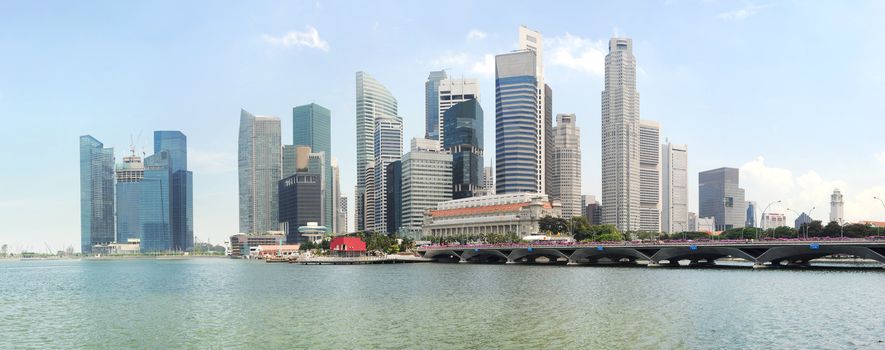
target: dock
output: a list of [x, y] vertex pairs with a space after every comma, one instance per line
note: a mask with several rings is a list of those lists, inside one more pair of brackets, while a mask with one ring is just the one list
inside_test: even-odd
[[370, 256], [348, 257], [303, 257], [293, 260], [289, 260], [289, 263], [308, 265], [352, 265], [375, 264], [417, 263], [424, 262], [430, 262], [434, 260], [432, 259], [414, 256], [396, 255], [389, 255], [385, 256]]

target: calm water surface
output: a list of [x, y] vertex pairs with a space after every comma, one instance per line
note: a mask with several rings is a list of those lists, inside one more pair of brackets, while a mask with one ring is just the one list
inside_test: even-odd
[[885, 349], [885, 269], [847, 270], [658, 269], [638, 268], [439, 264], [344, 266], [307, 266], [224, 259], [193, 259], [187, 260], [53, 261], [0, 261], [0, 348], [84, 348], [107, 349], [134, 348], [460, 348], [562, 348], [717, 349], [722, 348]]

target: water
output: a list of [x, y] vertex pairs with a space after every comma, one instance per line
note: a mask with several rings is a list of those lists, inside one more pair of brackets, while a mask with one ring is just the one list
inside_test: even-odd
[[447, 264], [340, 266], [307, 266], [224, 259], [193, 259], [189, 260], [57, 261], [0, 261], [0, 348], [83, 348], [106, 349], [137, 348], [427, 348], [585, 348], [698, 349], [842, 348], [885, 349], [885, 270], [784, 270], [630, 268]]

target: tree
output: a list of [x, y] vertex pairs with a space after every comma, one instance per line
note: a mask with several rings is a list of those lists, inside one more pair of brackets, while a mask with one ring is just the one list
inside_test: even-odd
[[829, 237], [839, 237], [841, 233], [841, 227], [837, 222], [833, 221], [830, 221], [824, 228], [823, 226], [822, 233], [823, 235]]
[[617, 229], [614, 225], [594, 225], [589, 227], [588, 237], [583, 240], [588, 241], [594, 241], [598, 242], [607, 241], [623, 241], [624, 237]]
[[0, 256], [5, 257], [7, 256], [8, 252], [8, 248], [7, 244], [3, 244], [1, 248], [0, 246]]

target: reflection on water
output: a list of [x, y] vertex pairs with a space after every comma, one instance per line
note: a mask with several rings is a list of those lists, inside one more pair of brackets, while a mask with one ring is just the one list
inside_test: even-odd
[[491, 348], [516, 347], [573, 348], [885, 348], [885, 269], [754, 270], [746, 268], [645, 268], [438, 264], [343, 266], [307, 266], [220, 259], [183, 260], [75, 261], [38, 261], [2, 262], [0, 271], [0, 348], [284, 348], [299, 347], [322, 348]]

